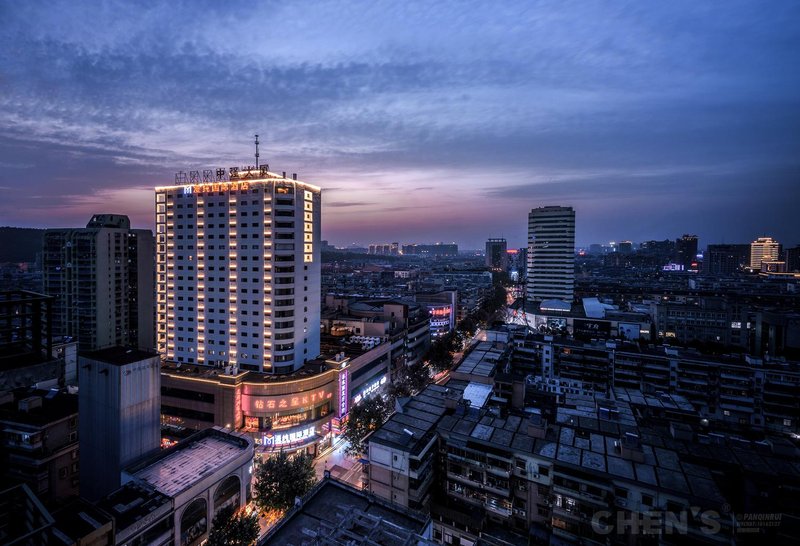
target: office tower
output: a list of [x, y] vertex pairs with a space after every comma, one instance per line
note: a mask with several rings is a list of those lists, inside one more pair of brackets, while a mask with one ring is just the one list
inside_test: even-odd
[[714, 245], [708, 245], [704, 258], [703, 268], [706, 273], [713, 275], [730, 275], [750, 264], [750, 244], [716, 244]]
[[493, 271], [506, 271], [508, 266], [507, 247], [507, 241], [503, 238], [491, 238], [486, 242], [485, 259], [486, 266]]
[[750, 268], [756, 270], [761, 270], [761, 261], [777, 261], [780, 257], [780, 244], [770, 237], [759, 237], [750, 244]]
[[[240, 172], [233, 167], [228, 175], [218, 168], [215, 182], [176, 185], [156, 188], [158, 351], [168, 359], [181, 363], [237, 367], [241, 369], [280, 374], [295, 371], [320, 354], [320, 227], [321, 189], [315, 186], [261, 169]], [[214, 177], [211, 171], [205, 171], [206, 179]]]
[[618, 251], [621, 253], [630, 254], [633, 250], [633, 243], [630, 241], [620, 241], [618, 247]]
[[527, 299], [540, 302], [551, 298], [571, 302], [573, 298], [574, 282], [574, 260], [575, 212], [572, 207], [548, 206], [530, 210], [529, 214], [528, 237], [528, 250]]
[[676, 263], [682, 265], [684, 270], [689, 270], [691, 267], [693, 262], [696, 262], [698, 249], [698, 239], [696, 235], [691, 235], [685, 234], [680, 238], [675, 240], [675, 244], [676, 254], [675, 259]]
[[80, 495], [94, 502], [119, 487], [123, 468], [137, 459], [158, 450], [160, 446], [160, 359], [156, 352], [112, 347], [82, 355], [79, 360], [79, 444], [81, 465], [80, 478]]
[[151, 349], [155, 348], [154, 327], [154, 240], [151, 230], [131, 229], [128, 216], [112, 214], [94, 215], [85, 228], [47, 229], [44, 238], [44, 292], [54, 297], [53, 322], [53, 335], [72, 337], [78, 341], [80, 350], [85, 351], [120, 345]]

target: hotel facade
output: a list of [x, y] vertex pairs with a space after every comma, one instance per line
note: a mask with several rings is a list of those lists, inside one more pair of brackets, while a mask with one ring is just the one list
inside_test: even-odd
[[180, 365], [201, 365], [274, 374], [294, 373], [320, 354], [320, 229], [321, 191], [319, 187], [273, 173], [263, 168], [209, 171], [193, 171], [188, 177], [178, 173], [175, 185], [155, 188], [157, 278], [157, 347], [164, 358]]

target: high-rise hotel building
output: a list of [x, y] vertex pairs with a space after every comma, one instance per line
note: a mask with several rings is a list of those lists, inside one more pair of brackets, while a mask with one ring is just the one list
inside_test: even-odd
[[527, 298], [532, 301], [559, 300], [571, 302], [574, 294], [575, 224], [575, 212], [572, 207], [548, 206], [532, 209], [529, 214], [528, 247]]
[[[278, 374], [293, 372], [320, 355], [320, 245], [321, 191], [319, 187], [270, 172], [266, 168], [241, 170], [233, 168], [227, 173], [221, 169], [203, 172], [203, 183], [197, 181], [156, 188], [157, 324], [158, 351], [168, 360], [191, 365], [233, 366], [239, 369]], [[191, 179], [200, 179], [197, 172]]]
[[769, 262], [779, 260], [781, 251], [781, 245], [775, 240], [770, 237], [759, 237], [750, 244], [750, 267], [754, 270], [760, 270], [762, 266], [762, 262]]

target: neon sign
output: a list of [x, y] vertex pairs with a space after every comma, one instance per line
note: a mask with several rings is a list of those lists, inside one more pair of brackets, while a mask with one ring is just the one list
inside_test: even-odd
[[364, 398], [372, 394], [376, 391], [387, 382], [387, 377], [383, 375], [383, 377], [375, 381], [364, 388], [359, 394], [354, 397], [353, 402], [354, 404], [358, 404]]
[[[309, 394], [288, 396], [280, 398], [271, 398], [267, 399], [261, 398], [257, 398], [251, 402], [253, 409], [263, 411], [276, 410], [300, 407], [324, 401], [333, 397], [333, 393], [323, 390], [319, 390]], [[249, 398], [254, 395], [245, 395]]]
[[344, 369], [339, 375], [339, 417], [343, 417], [347, 415], [349, 402], [348, 397], [349, 369]]
[[314, 425], [291, 432], [263, 435], [261, 439], [256, 439], [256, 443], [267, 446], [280, 446], [292, 444], [309, 439], [316, 435], [316, 431]]

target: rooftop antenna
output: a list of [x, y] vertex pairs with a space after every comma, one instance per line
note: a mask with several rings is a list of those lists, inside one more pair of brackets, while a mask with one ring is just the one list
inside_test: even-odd
[[255, 144], [256, 150], [255, 155], [256, 163], [255, 165], [257, 169], [259, 166], [259, 136], [257, 133], [255, 136]]

